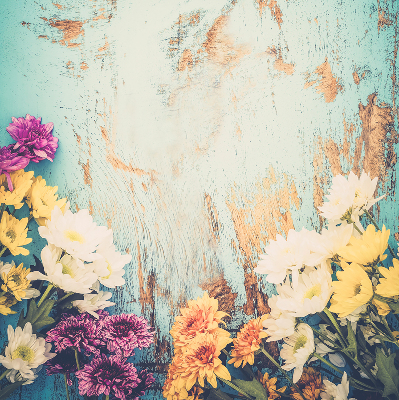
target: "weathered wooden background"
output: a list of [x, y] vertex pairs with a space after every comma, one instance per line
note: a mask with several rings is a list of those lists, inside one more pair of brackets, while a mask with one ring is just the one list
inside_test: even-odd
[[[5, 0], [0, 2], [1, 55], [0, 86], [0, 139], [3, 146], [11, 142], [5, 130], [13, 116], [20, 117], [28, 113], [53, 124], [61, 143], [53, 164], [46, 161], [32, 167], [71, 201], [72, 209], [88, 208], [97, 222], [113, 229], [118, 249], [131, 253], [134, 259], [126, 269], [127, 284], [114, 292], [115, 312], [144, 313], [156, 330], [156, 345], [136, 359], [138, 364], [157, 373], [159, 385], [146, 398], [160, 400], [163, 375], [171, 356], [170, 326], [180, 307], [206, 290], [232, 315], [231, 326], [236, 327], [251, 317], [268, 311], [267, 294], [272, 289], [252, 271], [268, 240], [294, 227], [321, 228], [317, 211], [333, 174], [366, 171], [380, 178], [379, 193], [389, 193], [376, 209], [379, 220], [397, 233], [399, 209], [396, 199], [398, 108], [397, 58], [398, 8], [396, 1], [288, 0], [58, 0]], [[64, 399], [63, 378], [40, 378], [11, 399]]]

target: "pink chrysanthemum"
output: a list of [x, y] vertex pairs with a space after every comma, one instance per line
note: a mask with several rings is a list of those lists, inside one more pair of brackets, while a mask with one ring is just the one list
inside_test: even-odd
[[127, 400], [126, 393], [130, 393], [137, 387], [140, 382], [138, 377], [136, 368], [131, 363], [127, 363], [122, 357], [116, 355], [108, 357], [103, 354], [101, 356], [93, 359], [90, 363], [85, 365], [80, 371], [76, 372], [79, 382], [79, 391], [80, 395], [99, 396], [102, 394], [109, 396], [112, 392], [117, 399]]
[[92, 353], [94, 354], [98, 354], [100, 350], [99, 350], [104, 344], [100, 337], [100, 327], [89, 314], [85, 313], [77, 316], [72, 316], [62, 319], [55, 328], [51, 329], [47, 334], [46, 341], [54, 343], [57, 352], [58, 352], [71, 347], [75, 347], [80, 351], [84, 351], [88, 355]]
[[0, 175], [5, 174], [7, 178], [8, 189], [13, 192], [13, 187], [11, 179], [9, 172], [16, 171], [25, 168], [29, 163], [29, 159], [23, 155], [19, 149], [14, 149], [14, 145], [12, 144], [4, 147], [0, 147]]
[[37, 119], [27, 113], [26, 118], [16, 118], [12, 117], [12, 122], [6, 129], [12, 138], [18, 142], [14, 145], [14, 149], [19, 149], [27, 157], [34, 162], [38, 162], [44, 159], [47, 159], [53, 161], [56, 150], [58, 146], [58, 138], [56, 138], [52, 135], [53, 123], [41, 124], [41, 118]]
[[103, 324], [103, 335], [106, 340], [107, 338], [107, 346], [108, 350], [117, 354], [121, 354], [125, 357], [127, 357], [134, 354], [134, 349], [137, 348], [141, 349], [150, 345], [153, 341], [153, 332], [151, 332], [147, 320], [143, 317], [139, 317], [134, 314], [122, 314], [120, 315], [114, 315], [106, 317]]
[[[147, 372], [146, 370], [143, 370], [138, 373], [138, 378], [140, 382], [137, 387], [132, 389], [130, 388], [126, 388], [125, 393], [126, 400], [138, 400], [141, 396], [145, 395], [145, 391], [152, 386], [155, 381], [152, 374]], [[112, 400], [114, 400], [118, 399], [118, 397], [113, 397]]]
[[[77, 371], [77, 368], [74, 349], [68, 348], [59, 353], [53, 358], [45, 363], [46, 367], [46, 373], [49, 377], [54, 374], [65, 374], [66, 376], [68, 385], [71, 386], [73, 381], [70, 378], [70, 373], [73, 373]], [[79, 363], [82, 365], [82, 358]]]

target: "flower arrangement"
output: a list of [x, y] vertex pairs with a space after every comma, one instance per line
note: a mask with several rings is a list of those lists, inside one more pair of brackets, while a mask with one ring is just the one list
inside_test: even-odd
[[[182, 309], [170, 332], [173, 339], [175, 352], [163, 388], [164, 397], [169, 400], [191, 399], [228, 400], [234, 398], [253, 400], [287, 398], [302, 400], [346, 400], [353, 395], [352, 399], [399, 399], [399, 317], [399, 258], [389, 244], [389, 231], [384, 226], [380, 230], [369, 209], [383, 197], [375, 198], [377, 178], [372, 179], [364, 171], [359, 177], [351, 172], [347, 178], [340, 175], [334, 177], [327, 200], [319, 209], [327, 224], [320, 233], [313, 230], [289, 231], [286, 237], [279, 235], [268, 244], [255, 270], [258, 274], [265, 274], [265, 280], [275, 285], [276, 293], [269, 298], [270, 313], [251, 320], [242, 326], [234, 339], [222, 325], [226, 314], [218, 310], [218, 301], [205, 294]], [[280, 353], [273, 356], [267, 349], [272, 341]], [[273, 368], [265, 370], [266, 362]], [[273, 373], [277, 374], [272, 378], [268, 376]]]
[[145, 370], [138, 371], [129, 358], [134, 355], [136, 350], [149, 347], [154, 342], [153, 331], [144, 318], [133, 314], [110, 315], [105, 309], [116, 304], [108, 300], [113, 296], [111, 292], [101, 291], [100, 286], [114, 288], [124, 284], [124, 266], [131, 261], [131, 255], [119, 253], [113, 243], [113, 230], [97, 225], [87, 210], [72, 213], [66, 198], [58, 198], [57, 187], [48, 186], [42, 177], [24, 169], [31, 161], [36, 163], [45, 159], [53, 162], [59, 139], [53, 136], [53, 123], [41, 124], [41, 119], [28, 115], [24, 118], [13, 118], [7, 130], [16, 143], [0, 148], [0, 257], [28, 255], [29, 251], [25, 246], [33, 240], [28, 235], [28, 226], [35, 220], [38, 226], [38, 233], [47, 243], [32, 269], [24, 267], [22, 262], [17, 266], [14, 261], [0, 261], [0, 314], [6, 316], [17, 313], [12, 307], [17, 303], [28, 299], [27, 312], [21, 311], [16, 329], [9, 323], [7, 331], [8, 339], [3, 353], [0, 357], [0, 399], [4, 400], [20, 386], [33, 383], [43, 366], [47, 375], [64, 374], [66, 397], [70, 399], [68, 387], [73, 384], [71, 373], [78, 381], [80, 395], [86, 398], [93, 396], [97, 398], [131, 400], [140, 398], [155, 381], [151, 373]]

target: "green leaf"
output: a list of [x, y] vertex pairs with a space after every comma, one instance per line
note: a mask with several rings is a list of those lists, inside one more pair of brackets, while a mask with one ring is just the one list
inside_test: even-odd
[[36, 332], [45, 326], [55, 323], [55, 320], [51, 317], [47, 316], [40, 319], [40, 320], [36, 322], [32, 325], [32, 329], [35, 333]]
[[383, 397], [387, 397], [391, 394], [395, 394], [397, 399], [399, 397], [398, 385], [399, 383], [399, 374], [397, 370], [394, 365], [395, 354], [391, 354], [388, 358], [384, 355], [381, 349], [377, 348], [376, 351], [376, 364], [378, 368], [377, 377], [383, 384], [384, 388]]
[[349, 345], [346, 349], [352, 357], [356, 360], [357, 360], [357, 343], [355, 334], [352, 328], [351, 323], [348, 319], [347, 321], [347, 332], [348, 330], [347, 336], [347, 340], [349, 344]]
[[0, 392], [0, 400], [4, 400], [8, 398], [11, 394], [13, 392], [25, 382], [26, 381], [17, 381], [17, 382], [10, 384], [3, 388]]
[[356, 332], [358, 343], [363, 350], [367, 351], [368, 349], [368, 344], [361, 329], [357, 329], [357, 332]]
[[50, 313], [54, 305], [55, 301], [48, 299], [43, 302], [38, 309], [35, 300], [31, 299], [29, 303], [27, 314], [24, 318], [22, 310], [18, 321], [18, 325], [22, 328], [24, 327], [26, 323], [31, 322], [32, 326], [33, 333], [45, 326], [51, 324], [55, 322], [53, 318], [49, 317], [49, 313]]
[[232, 397], [231, 397], [224, 392], [219, 389], [210, 389], [208, 396], [205, 398], [208, 400], [232, 400]]
[[266, 389], [263, 386], [260, 382], [256, 379], [255, 378], [250, 381], [235, 379], [233, 378], [231, 381], [232, 383], [241, 389], [246, 393], [255, 398], [255, 400], [267, 400], [268, 398]]

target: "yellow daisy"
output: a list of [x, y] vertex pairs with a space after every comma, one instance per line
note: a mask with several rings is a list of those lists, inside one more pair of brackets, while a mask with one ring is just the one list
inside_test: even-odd
[[259, 371], [257, 371], [257, 378], [259, 382], [263, 385], [267, 392], [267, 399], [270, 400], [274, 400], [280, 397], [283, 392], [284, 394], [286, 387], [285, 385], [284, 387], [277, 389], [277, 386], [276, 388], [277, 377], [269, 378], [267, 371], [262, 377], [262, 373]]
[[10, 307], [17, 303], [17, 301], [14, 296], [9, 293], [5, 293], [4, 295], [0, 297], [0, 314], [5, 315], [14, 314], [17, 312], [10, 309]]
[[30, 243], [32, 239], [27, 237], [28, 227], [27, 229], [28, 218], [23, 218], [20, 220], [11, 215], [9, 215], [7, 211], [4, 211], [1, 219], [0, 226], [0, 240], [1, 244], [9, 249], [12, 255], [19, 255], [17, 254], [28, 255], [30, 251], [22, 247], [23, 246]]
[[46, 186], [46, 181], [40, 176], [38, 176], [32, 185], [31, 189], [28, 193], [27, 198], [27, 203], [30, 209], [33, 216], [37, 222], [40, 226], [44, 226], [47, 219], [50, 219], [52, 210], [57, 205], [64, 213], [67, 199], [66, 198], [58, 199], [58, 195], [56, 193], [59, 187]]
[[243, 368], [248, 363], [253, 366], [254, 362], [254, 354], [259, 348], [263, 338], [268, 337], [267, 333], [263, 329], [263, 322], [268, 318], [268, 314], [264, 315], [264, 316], [251, 320], [246, 324], [242, 328], [233, 341], [234, 347], [231, 353], [232, 358], [227, 362], [230, 364], [234, 363], [234, 367], [237, 368], [242, 364]]
[[3, 282], [1, 289], [6, 292], [9, 292], [13, 294], [17, 301], [21, 301], [26, 294], [25, 289], [29, 288], [30, 282], [26, 277], [30, 273], [30, 268], [26, 269], [23, 268], [22, 262], [17, 268], [14, 264], [8, 273], [3, 272], [1, 275]]
[[345, 261], [359, 264], [370, 267], [371, 266], [375, 266], [378, 262], [383, 260], [387, 257], [384, 253], [388, 246], [388, 242], [390, 230], [386, 230], [385, 226], [383, 226], [382, 230], [376, 232], [374, 226], [370, 224], [367, 226], [366, 230], [360, 238], [351, 237], [347, 246], [343, 247], [338, 251], [338, 255]]
[[387, 297], [391, 297], [399, 295], [399, 260], [393, 258], [393, 266], [389, 268], [379, 268], [379, 271], [383, 278], [381, 278], [379, 283], [376, 287], [376, 293], [382, 296]]
[[345, 317], [362, 305], [368, 303], [373, 295], [373, 290], [372, 283], [364, 269], [359, 265], [355, 263], [349, 265], [343, 261], [342, 265], [343, 271], [338, 271], [336, 274], [339, 281], [334, 281], [332, 284], [334, 291], [331, 301], [330, 311], [337, 313], [341, 318]]
[[7, 178], [5, 174], [0, 175], [0, 205], [1, 203], [12, 206], [19, 210], [23, 205], [23, 200], [26, 194], [30, 188], [32, 184], [32, 179], [34, 172], [30, 171], [25, 172], [22, 168], [21, 170], [10, 172], [10, 176], [13, 187], [13, 191], [9, 191], [8, 185]]

